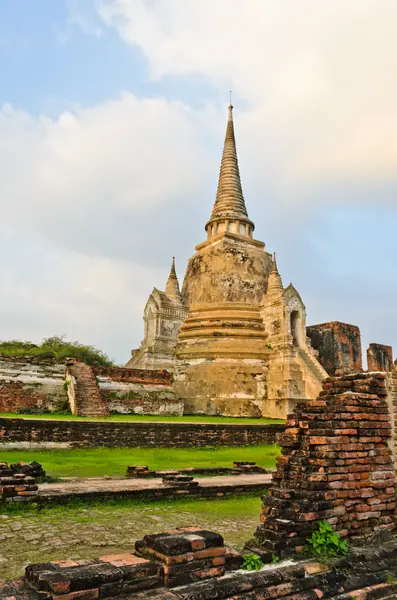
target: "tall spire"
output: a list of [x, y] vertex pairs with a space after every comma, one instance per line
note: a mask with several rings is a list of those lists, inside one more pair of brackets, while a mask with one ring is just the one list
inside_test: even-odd
[[244, 200], [239, 170], [234, 130], [233, 115], [233, 106], [230, 104], [228, 108], [229, 112], [225, 139], [216, 198], [211, 217], [211, 219], [224, 216], [243, 217], [248, 216]]
[[219, 177], [216, 198], [211, 215], [210, 221], [206, 224], [206, 229], [212, 221], [227, 220], [240, 220], [250, 225], [251, 229], [254, 229], [253, 223], [249, 220], [243, 194], [239, 170], [234, 130], [233, 115], [233, 107], [231, 103], [228, 108], [229, 112]]
[[276, 259], [276, 255], [274, 252], [273, 256], [271, 273], [270, 273], [268, 281], [268, 288], [267, 293], [274, 293], [283, 290], [283, 286], [282, 282], [281, 277], [278, 271]]
[[169, 276], [167, 282], [165, 292], [166, 296], [172, 300], [181, 301], [181, 296], [178, 279], [176, 274], [175, 265], [175, 257], [172, 258], [172, 263]]

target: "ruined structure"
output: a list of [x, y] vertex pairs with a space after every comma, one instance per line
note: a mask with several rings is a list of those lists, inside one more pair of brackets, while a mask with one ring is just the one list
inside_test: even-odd
[[361, 340], [360, 329], [356, 326], [339, 322], [330, 322], [308, 327], [307, 334], [310, 338], [312, 347], [318, 351], [318, 357], [321, 364], [329, 375], [340, 375], [355, 372], [360, 372], [362, 369], [362, 361]]
[[52, 412], [66, 409], [68, 405], [67, 393], [65, 387], [65, 365], [57, 363], [54, 359], [45, 359], [26, 357], [13, 358], [0, 355], [0, 412]]
[[324, 383], [324, 388], [318, 399], [297, 407], [287, 420], [285, 432], [279, 438], [283, 453], [277, 460], [277, 469], [269, 495], [263, 498], [262, 525], [257, 529], [256, 538], [259, 544], [271, 556], [272, 552], [285, 557], [303, 549], [308, 538], [321, 520], [326, 519], [342, 537], [352, 537], [370, 535], [378, 531], [394, 531], [396, 527], [395, 516], [396, 507], [395, 436], [397, 401], [397, 372], [358, 373], [331, 378]]
[[394, 369], [392, 351], [392, 347], [386, 345], [371, 343], [367, 351], [367, 356], [368, 370], [375, 371], [381, 371], [386, 372], [395, 370]]
[[173, 268], [165, 292], [153, 291], [146, 306], [144, 315], [145, 336], [139, 350], [135, 351], [127, 366], [150, 368], [164, 367], [174, 370], [174, 391], [185, 400], [185, 413], [285, 417], [296, 402], [316, 397], [326, 372], [318, 361], [306, 335], [306, 308], [292, 284], [284, 290], [275, 260], [265, 249], [265, 244], [253, 237], [255, 226], [248, 214], [242, 190], [236, 148], [232, 110], [230, 106], [216, 198], [210, 218], [205, 227], [207, 239], [196, 247], [196, 254], [189, 260], [181, 294]]
[[53, 359], [46, 359], [35, 357], [10, 357], [0, 355], [0, 412], [38, 414], [43, 413], [70, 412], [78, 416], [95, 417], [107, 417], [112, 413], [152, 415], [182, 415], [184, 410], [184, 402], [176, 396], [171, 384], [171, 374], [164, 370], [143, 370], [114, 367], [95, 367], [75, 359], [69, 359], [64, 363], [58, 363]]

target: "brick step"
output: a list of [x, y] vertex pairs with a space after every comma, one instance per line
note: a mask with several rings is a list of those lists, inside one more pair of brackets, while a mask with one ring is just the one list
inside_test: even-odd
[[346, 593], [335, 596], [332, 597], [332, 600], [371, 600], [391, 598], [397, 598], [397, 588], [396, 584], [385, 583], [375, 584], [376, 585], [369, 586], [356, 590], [352, 590]]
[[68, 369], [76, 381], [77, 384], [75, 390], [76, 411], [79, 416], [94, 417], [109, 416], [110, 414], [107, 402], [103, 397], [100, 391], [96, 377], [91, 366], [77, 361], [71, 361], [68, 365]]

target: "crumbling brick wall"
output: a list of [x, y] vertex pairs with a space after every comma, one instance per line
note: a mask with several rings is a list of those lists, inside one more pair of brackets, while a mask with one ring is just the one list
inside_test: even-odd
[[285, 556], [303, 547], [319, 520], [327, 519], [342, 536], [365, 535], [380, 529], [395, 529], [394, 515], [396, 500], [391, 417], [388, 407], [392, 405], [387, 375], [380, 373], [362, 373], [327, 379], [319, 398], [304, 405], [298, 405], [294, 412], [287, 420], [285, 433], [280, 435], [282, 455], [277, 462], [277, 471], [273, 478], [273, 485], [264, 499], [261, 525], [255, 535], [262, 546], [269, 551]]
[[392, 351], [392, 347], [386, 345], [371, 343], [367, 351], [367, 355], [368, 371], [381, 371], [386, 372], [395, 370], [394, 369]]
[[360, 329], [356, 326], [339, 322], [331, 322], [307, 327], [307, 334], [311, 341], [312, 347], [319, 352], [319, 361], [329, 375], [341, 375], [347, 373], [358, 372], [362, 370], [362, 355]]
[[22, 411], [43, 412], [51, 412], [64, 409], [68, 406], [67, 394], [64, 386], [65, 366], [57, 363], [53, 360], [40, 360], [36, 358], [26, 357], [13, 358], [13, 357], [0, 356], [0, 412], [18, 412]]
[[158, 385], [171, 385], [171, 373], [165, 370], [154, 370], [136, 369], [120, 367], [93, 367], [93, 371], [96, 376], [111, 378], [113, 381], [131, 383], [138, 383]]
[[102, 396], [108, 404], [109, 410], [113, 413], [178, 416], [183, 415], [184, 409], [184, 403], [182, 399], [178, 398], [172, 388], [171, 375], [167, 370], [151, 370], [109, 367], [96, 367], [93, 369]]

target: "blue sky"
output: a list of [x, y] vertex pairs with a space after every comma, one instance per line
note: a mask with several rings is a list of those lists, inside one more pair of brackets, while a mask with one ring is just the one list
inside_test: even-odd
[[204, 239], [204, 226], [214, 200], [225, 126], [229, 88], [233, 89], [237, 143], [247, 208], [256, 225], [256, 238], [265, 241], [268, 251], [276, 251], [284, 283], [293, 282], [306, 304], [309, 324], [335, 319], [360, 325], [364, 346], [373, 341], [397, 346], [397, 327], [394, 312], [397, 290], [394, 261], [396, 249], [397, 86], [390, 75], [397, 68], [396, 7], [393, 0], [352, 0], [348, 4], [329, 0], [252, 0], [242, 8], [239, 0], [219, 1], [163, 0], [0, 0], [0, 195], [3, 215], [0, 221], [0, 274], [4, 292], [0, 301], [1, 338], [39, 339], [63, 332], [70, 338], [97, 345], [122, 364], [142, 337], [142, 310], [152, 287], [164, 288], [172, 254], [176, 256], [180, 280], [195, 245]]

